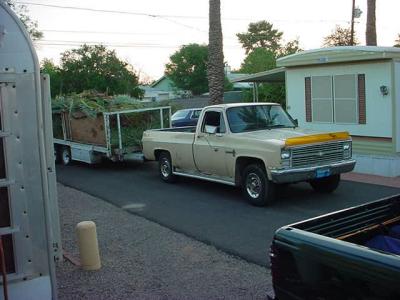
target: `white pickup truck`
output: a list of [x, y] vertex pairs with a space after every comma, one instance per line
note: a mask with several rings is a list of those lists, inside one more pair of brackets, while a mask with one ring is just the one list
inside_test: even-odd
[[340, 173], [352, 171], [356, 162], [352, 158], [352, 142], [348, 132], [319, 133], [298, 128], [297, 123], [283, 109], [280, 105], [273, 103], [239, 103], [237, 104], [224, 104], [205, 107], [202, 111], [196, 127], [186, 127], [144, 131], [142, 140], [144, 157], [148, 160], [158, 160], [160, 177], [166, 182], [173, 182], [177, 176], [184, 176], [217, 182], [242, 187], [244, 195], [253, 205], [263, 206], [273, 202], [277, 184], [307, 181], [316, 191], [328, 193], [336, 189], [340, 181]]

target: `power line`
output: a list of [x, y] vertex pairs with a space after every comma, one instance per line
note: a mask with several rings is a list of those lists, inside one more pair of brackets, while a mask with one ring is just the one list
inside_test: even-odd
[[[95, 31], [75, 30], [66, 30], [46, 29], [41, 29], [39, 30], [43, 32], [58, 33], [63, 33], [84, 34], [102, 34], [123, 35], [140, 35], [145, 36], [149, 35], [156, 36], [161, 36], [172, 35], [176, 36], [176, 33], [154, 33], [156, 32], [149, 33], [129, 32], [123, 32], [113, 31], [115, 32], [109, 31]], [[224, 39], [235, 40], [236, 42], [237, 38], [238, 37], [234, 36], [226, 36], [225, 34]]]
[[78, 10], [89, 11], [91, 12], [106, 13], [122, 14], [131, 15], [142, 16], [161, 19], [177, 25], [185, 27], [194, 30], [202, 32], [207, 32], [205, 31], [194, 26], [193, 26], [170, 19], [171, 18], [177, 18], [178, 16], [163, 15], [157, 14], [151, 14], [139, 12], [127, 12], [123, 11], [111, 10], [96, 9], [80, 7], [70, 6], [64, 6], [48, 4], [39, 3], [23, 2], [19, 2], [18, 0], [17, 4], [37, 6], [63, 9]]
[[[121, 48], [177, 48], [183, 45], [171, 45], [155, 43], [108, 43], [96, 41], [80, 41], [58, 40], [40, 40], [35, 42], [36, 45], [40, 45], [63, 46], [80, 46], [84, 44], [91, 45], [98, 45], [100, 44], [105, 46]], [[224, 45], [225, 48], [242, 48], [238, 45]]]
[[40, 29], [40, 31], [45, 32], [64, 33], [68, 33], [87, 34], [106, 34], [125, 35], [155, 35], [159, 36], [172, 35], [172, 34], [176, 35], [176, 33], [148, 33], [130, 32], [126, 32], [106, 31], [95, 31], [75, 30], [65, 30], [45, 29]]
[[[124, 11], [114, 10], [96, 9], [84, 7], [68, 6], [57, 5], [40, 3], [24, 2], [16, 1], [17, 4], [37, 6], [56, 8], [63, 9], [79, 10], [95, 12], [104, 13], [122, 14], [131, 15], [142, 16], [154, 18], [160, 18], [171, 22], [175, 22], [179, 25], [184, 26], [201, 31], [204, 31], [191, 25], [177, 22], [170, 19], [208, 19], [208, 16], [179, 15], [155, 14], [146, 13], [142, 12]], [[329, 20], [323, 19], [315, 20], [287, 19], [274, 19], [273, 22], [298, 23], [335, 23], [348, 22], [348, 20]], [[222, 20], [227, 21], [253, 21], [254, 23], [254, 18], [223, 17]]]

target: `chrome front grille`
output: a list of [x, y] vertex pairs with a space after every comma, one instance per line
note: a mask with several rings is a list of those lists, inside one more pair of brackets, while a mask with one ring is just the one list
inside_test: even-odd
[[316, 144], [304, 146], [291, 148], [291, 167], [302, 167], [315, 166], [341, 161], [344, 159], [343, 141], [338, 142], [332, 142], [328, 143]]

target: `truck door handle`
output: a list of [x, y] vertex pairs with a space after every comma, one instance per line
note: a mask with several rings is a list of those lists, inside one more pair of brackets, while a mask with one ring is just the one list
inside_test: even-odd
[[226, 154], [232, 154], [233, 157], [235, 157], [236, 153], [234, 149], [230, 150], [225, 151]]

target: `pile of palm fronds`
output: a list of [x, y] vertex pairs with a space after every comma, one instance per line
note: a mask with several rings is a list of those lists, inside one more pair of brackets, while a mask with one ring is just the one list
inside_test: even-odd
[[[148, 108], [172, 106], [172, 112], [180, 107], [172, 102], [142, 102], [137, 99], [122, 95], [118, 96], [108, 96], [94, 92], [85, 92], [80, 94], [75, 94], [67, 96], [59, 96], [52, 100], [53, 122], [53, 127], [54, 137], [59, 138], [63, 138], [64, 134], [62, 112], [71, 120], [75, 120], [74, 125], [78, 124], [79, 120], [86, 117], [93, 119], [94, 128], [97, 118], [103, 118], [99, 115], [106, 112], [127, 111], [143, 108]], [[109, 120], [110, 141], [113, 148], [118, 147], [120, 136], [123, 147], [132, 147], [141, 146], [141, 140], [143, 131], [149, 129], [156, 129], [161, 127], [162, 122], [164, 127], [168, 127], [170, 123], [169, 108], [163, 108], [163, 119], [161, 123], [160, 110], [153, 110], [137, 112], [125, 112], [120, 114], [119, 125], [115, 114], [110, 115]], [[73, 136], [68, 138], [73, 140]]]
[[95, 118], [98, 113], [141, 108], [145, 106], [138, 100], [125, 95], [113, 96], [107, 96], [93, 92], [82, 92], [84, 93], [65, 96], [59, 96], [52, 100], [52, 107], [53, 113], [62, 112], [68, 112], [72, 116], [77, 112], [85, 114], [87, 116]]

